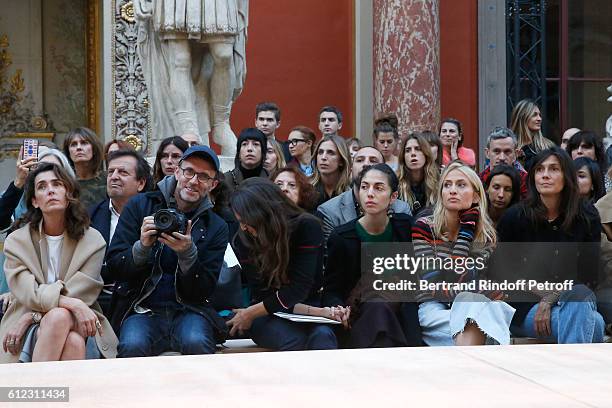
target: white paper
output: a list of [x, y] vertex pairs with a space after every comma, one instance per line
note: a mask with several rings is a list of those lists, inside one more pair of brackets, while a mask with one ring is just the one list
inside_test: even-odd
[[274, 315], [281, 318], [289, 320], [294, 322], [309, 323], [337, 324], [341, 324], [338, 321], [330, 319], [324, 317], [316, 316], [305, 315], [285, 313], [281, 312], [275, 312]]
[[237, 265], [240, 266], [239, 262], [230, 244], [228, 244], [225, 252], [224, 259], [225, 262], [229, 268], [231, 268]]

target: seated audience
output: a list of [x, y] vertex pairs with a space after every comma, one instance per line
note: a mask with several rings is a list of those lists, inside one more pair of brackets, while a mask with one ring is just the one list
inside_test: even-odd
[[464, 147], [463, 146], [464, 137], [461, 124], [457, 119], [447, 118], [441, 121], [439, 134], [443, 147], [442, 151], [443, 157], [442, 165], [447, 166], [451, 161], [459, 160], [470, 167], [475, 168], [476, 166], [476, 159], [475, 152], [471, 149]]
[[425, 131], [421, 133], [423, 137], [429, 144], [432, 151], [432, 154], [436, 161], [438, 168], [443, 169], [444, 165], [443, 164], [443, 146], [439, 134], [432, 131]]
[[412, 214], [416, 216], [428, 207], [432, 207], [434, 203], [439, 177], [439, 168], [432, 153], [428, 142], [418, 133], [412, 133], [406, 138], [401, 147], [401, 154], [399, 158], [399, 198], [407, 202], [411, 209]]
[[520, 199], [527, 199], [527, 183], [528, 175], [517, 159], [517, 139], [515, 134], [510, 129], [503, 127], [496, 127], [489, 135], [487, 139], [487, 145], [485, 148], [485, 154], [490, 164], [479, 174], [483, 184], [487, 184], [492, 169], [497, 166], [502, 164], [509, 165], [515, 168], [519, 174], [521, 182], [520, 185]]
[[307, 177], [311, 177], [314, 172], [313, 164], [312, 161], [316, 138], [313, 130], [307, 127], [299, 126], [292, 129], [288, 137], [288, 143], [290, 152], [293, 158], [289, 163], [289, 165], [293, 165], [299, 168]]
[[609, 331], [612, 323], [612, 193], [608, 193], [596, 202], [595, 206], [600, 216], [602, 226], [601, 243], [601, 252], [600, 265], [601, 269], [600, 276], [600, 281], [598, 285], [596, 294], [598, 311], [604, 319]]
[[[351, 189], [317, 207], [317, 216], [322, 219], [324, 235], [326, 240], [333, 229], [356, 219], [362, 215], [363, 211], [359, 199], [359, 175], [364, 167], [384, 163], [382, 155], [378, 150], [371, 146], [363, 146], [356, 154], [353, 160], [351, 176]], [[406, 202], [396, 199], [391, 204], [390, 211], [397, 214], [401, 213], [411, 215], [411, 211], [409, 206]]]
[[202, 145], [202, 140], [200, 136], [196, 134], [190, 133], [186, 133], [180, 136], [186, 143], [187, 141], [188, 147], [190, 147], [200, 145]]
[[80, 127], [72, 130], [68, 133], [64, 141], [63, 151], [75, 171], [81, 192], [81, 202], [85, 208], [98, 203], [106, 198], [106, 180], [104, 172], [102, 170], [103, 158], [103, 147], [96, 134], [90, 128]]
[[[457, 260], [461, 258], [487, 258], [496, 242], [496, 232], [487, 214], [487, 201], [485, 191], [477, 174], [468, 165], [453, 161], [442, 173], [432, 216], [420, 218], [413, 227], [412, 238], [414, 245], [415, 255], [427, 258], [440, 258], [445, 261], [453, 259], [452, 265], [458, 265]], [[511, 306], [498, 300], [501, 295], [497, 292], [472, 293], [451, 288], [447, 289], [421, 291], [418, 297], [420, 304], [418, 313], [424, 341], [427, 345], [434, 346], [500, 344], [510, 344], [510, 324], [514, 310]], [[445, 283], [472, 282], [484, 278], [478, 268], [466, 266], [462, 272], [457, 268], [441, 266], [449, 263], [429, 262], [418, 271], [419, 279], [434, 283]]]
[[231, 208], [240, 224], [237, 247], [243, 270], [243, 277], [250, 290], [250, 307], [234, 310], [235, 314], [227, 323], [231, 328], [230, 335], [247, 332], [258, 345], [276, 350], [337, 349], [337, 340], [330, 325], [292, 322], [273, 315], [277, 312], [315, 314], [313, 307], [317, 307], [316, 313], [326, 317], [340, 319], [332, 313], [331, 308], [318, 308], [320, 301], [318, 293], [322, 279], [322, 249], [323, 237], [319, 220], [299, 208], [276, 186], [269, 180], [262, 178], [254, 178], [245, 181], [232, 195], [230, 201]]
[[165, 177], [174, 175], [179, 162], [183, 154], [189, 147], [188, 143], [181, 137], [175, 136], [163, 139], [160, 144], [156, 154], [156, 157], [153, 168], [153, 180], [156, 185], [159, 182]]
[[398, 129], [398, 120], [397, 116], [393, 114], [389, 114], [381, 117], [375, 120], [373, 134], [374, 146], [382, 153], [385, 163], [397, 173], [399, 169], [399, 160], [396, 154], [397, 147], [400, 143], [400, 139]]
[[89, 227], [89, 218], [79, 199], [79, 188], [75, 180], [61, 167], [51, 163], [42, 163], [29, 173], [25, 186], [25, 195], [28, 210], [18, 229], [7, 237], [4, 248], [6, 258], [5, 271], [14, 301], [0, 324], [0, 337], [3, 343], [2, 362], [50, 361], [84, 359], [88, 349], [91, 357], [98, 357], [100, 352], [107, 358], [115, 357], [117, 340], [109, 322], [101, 312], [96, 300], [103, 284], [100, 272], [104, 255], [105, 241], [95, 229]]
[[377, 347], [416, 346], [422, 345], [418, 320], [416, 303], [405, 303], [378, 301], [368, 297], [368, 301], [362, 301], [368, 291], [362, 280], [361, 251], [363, 243], [400, 242], [410, 242], [412, 217], [405, 214], [396, 214], [389, 217], [389, 208], [398, 195], [398, 180], [394, 171], [384, 163], [365, 167], [360, 174], [358, 183], [359, 201], [364, 212], [362, 217], [334, 229], [328, 241], [328, 253], [323, 290], [323, 304], [327, 306], [337, 306], [348, 311], [348, 317], [342, 320], [346, 329], [351, 328], [345, 334], [343, 343], [348, 347], [354, 348]]
[[[120, 282], [114, 289], [111, 313], [113, 326], [120, 330], [118, 352], [118, 357], [154, 356], [167, 351], [175, 351], [184, 354], [209, 354], [215, 352], [216, 341], [223, 341], [226, 333], [224, 322], [207, 301], [216, 287], [228, 242], [228, 228], [225, 222], [213, 212], [209, 194], [218, 184], [219, 161], [215, 153], [208, 146], [194, 146], [186, 150], [173, 176], [168, 176], [160, 182], [156, 191], [136, 195], [124, 207], [107, 254], [107, 266], [110, 279]], [[163, 209], [172, 209], [181, 213], [186, 220], [173, 222], [169, 213], [156, 224], [154, 214]]]
[[[123, 149], [111, 152], [107, 160], [107, 194], [109, 198], [90, 208], [88, 212], [91, 220], [91, 226], [100, 232], [107, 244], [107, 249], [110, 244], [114, 235], [120, 216], [129, 199], [141, 192], [149, 191], [153, 186], [149, 164], [143, 156], [132, 149]], [[105, 315], [109, 316], [109, 311], [112, 293], [115, 282], [109, 275], [105, 263], [101, 271], [101, 275], [104, 282], [104, 287], [97, 301]]]
[[601, 181], [607, 192], [610, 188], [612, 182], [607, 174], [608, 168], [608, 164], [602, 140], [596, 133], [589, 131], [579, 131], [571, 137], [567, 144], [566, 149], [567, 153], [571, 156], [572, 160], [574, 160], [580, 157], [587, 157], [597, 162], [601, 175]]
[[541, 131], [542, 127], [542, 118], [539, 107], [531, 100], [526, 99], [518, 102], [512, 110], [510, 122], [510, 128], [518, 138], [518, 145], [519, 153], [517, 158], [523, 166], [525, 170], [529, 172], [533, 159], [538, 152], [555, 146], [554, 142], [543, 136]]
[[108, 159], [108, 156], [113, 152], [119, 150], [135, 150], [133, 146], [129, 143], [123, 140], [113, 139], [104, 145], [104, 159], [105, 163]]
[[579, 194], [588, 202], [593, 203], [597, 202], [600, 198], [604, 196], [605, 192], [602, 181], [603, 178], [598, 163], [586, 156], [581, 156], [573, 160], [573, 164], [576, 171]]
[[[578, 193], [576, 173], [568, 154], [557, 147], [541, 151], [534, 157], [532, 169], [529, 174], [530, 198], [507, 211], [497, 225], [501, 242], [527, 243], [531, 247], [536, 246], [538, 259], [528, 258], [531, 268], [539, 259], [546, 270], [538, 272], [542, 281], [557, 282], [561, 279], [573, 279], [573, 289], [564, 292], [556, 291], [532, 290], [528, 301], [511, 303], [516, 309], [512, 330], [514, 335], [542, 338], [562, 343], [584, 343], [599, 342], [603, 341], [604, 323], [596, 308], [595, 296], [589, 288], [597, 287], [600, 252], [599, 248], [601, 228], [600, 218], [593, 206], [585, 203]], [[506, 263], [512, 260], [504, 259]], [[559, 276], [563, 271], [565, 276]]]
[[324, 136], [317, 144], [315, 148], [315, 157], [313, 162], [314, 168], [312, 183], [319, 194], [318, 206], [348, 190], [350, 186], [351, 158], [343, 138], [336, 136]]
[[343, 122], [343, 114], [337, 107], [333, 106], [325, 106], [320, 110], [319, 115], [319, 130], [321, 131], [322, 137], [333, 136], [339, 136], [338, 131], [342, 128]]
[[281, 145], [275, 140], [267, 139], [267, 149], [266, 156], [264, 162], [264, 169], [270, 174], [275, 171], [286, 166], [285, 158], [281, 149]]
[[346, 142], [349, 149], [349, 152], [351, 156], [351, 159], [353, 159], [358, 150], [362, 147], [361, 141], [358, 138], [354, 137], [349, 139]]
[[581, 131], [580, 129], [576, 128], [568, 128], [563, 134], [561, 140], [560, 148], [563, 150], [566, 150], [567, 144], [571, 138], [572, 136]]
[[318, 201], [318, 194], [306, 176], [294, 166], [289, 166], [278, 170], [273, 173], [270, 178], [287, 196], [295, 204], [302, 209], [309, 213], [313, 213], [316, 208], [316, 205]]
[[[62, 167], [71, 178], [76, 181], [74, 172], [64, 154], [59, 150], [52, 148], [46, 148], [39, 151], [38, 160], [31, 158], [22, 161], [23, 156], [21, 150], [18, 157], [16, 175], [14, 180], [0, 198], [0, 229], [4, 230], [9, 229], [8, 233], [12, 232], [9, 228], [14, 220], [16, 221], [27, 212], [27, 207], [23, 189], [27, 175], [40, 163], [54, 163]], [[0, 299], [3, 303], [2, 306], [5, 311], [11, 301], [9, 290], [3, 270], [4, 262], [4, 254], [0, 250], [0, 295]]]
[[488, 202], [488, 215], [495, 226], [508, 208], [520, 201], [521, 178], [516, 168], [507, 164], [498, 164], [488, 173], [487, 181], [484, 185]]
[[262, 177], [267, 178], [268, 174], [264, 167], [265, 156], [264, 153], [267, 152], [267, 140], [264, 134], [260, 130], [253, 128], [243, 129], [237, 140], [237, 151], [235, 159], [235, 168], [225, 173], [224, 174], [224, 182], [230, 194], [244, 181], [252, 177]]

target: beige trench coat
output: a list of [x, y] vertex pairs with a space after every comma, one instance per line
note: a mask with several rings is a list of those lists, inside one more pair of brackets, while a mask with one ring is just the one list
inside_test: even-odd
[[[0, 343], [4, 339], [7, 333], [25, 313], [36, 311], [43, 314], [58, 306], [60, 295], [81, 299], [93, 310], [102, 325], [102, 337], [98, 332], [95, 339], [101, 354], [106, 358], [115, 358], [117, 351], [117, 338], [109, 322], [103, 314], [97, 302], [97, 298], [103, 287], [103, 282], [100, 272], [104, 257], [106, 244], [99, 232], [89, 227], [82, 238], [76, 241], [65, 235], [60, 263], [59, 279], [53, 284], [47, 284], [47, 244], [40, 227], [37, 231], [32, 231], [29, 224], [8, 235], [4, 247], [6, 259], [4, 269], [9, 287], [15, 299], [6, 312], [0, 324]], [[0, 346], [0, 363], [18, 362], [18, 356], [4, 352]]]

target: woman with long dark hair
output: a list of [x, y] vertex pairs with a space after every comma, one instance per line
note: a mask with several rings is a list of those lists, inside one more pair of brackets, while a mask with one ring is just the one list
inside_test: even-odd
[[337, 343], [334, 333], [328, 325], [295, 323], [273, 315], [277, 312], [296, 312], [302, 314], [318, 314], [331, 318], [335, 318], [332, 308], [318, 308], [320, 301], [318, 293], [322, 280], [322, 251], [323, 235], [320, 221], [297, 206], [275, 185], [269, 179], [254, 177], [244, 181], [231, 196], [230, 206], [240, 225], [240, 230], [235, 245], [243, 270], [243, 274], [251, 293], [250, 306], [244, 309], [235, 310], [235, 316], [227, 323], [231, 327], [230, 334], [247, 331], [258, 345], [277, 350], [337, 349]]
[[158, 148], [153, 169], [153, 173], [154, 183], [156, 184], [165, 177], [174, 175], [174, 173], [183, 154], [189, 147], [188, 143], [181, 137], [177, 136], [173, 136], [162, 140]]
[[386, 164], [377, 164], [366, 168], [360, 173], [358, 182], [359, 204], [364, 213], [362, 217], [334, 229], [328, 240], [328, 253], [325, 277], [323, 303], [329, 306], [340, 306], [348, 315], [349, 320], [345, 322], [345, 327], [350, 329], [343, 338], [345, 344], [352, 348], [407, 346], [421, 346], [420, 328], [418, 321], [416, 304], [381, 301], [370, 299], [371, 291], [367, 291], [362, 280], [361, 259], [362, 243], [410, 242], [412, 217], [404, 214], [389, 215], [389, 208], [398, 196], [398, 179], [394, 171]]
[[80, 127], [72, 130], [68, 133], [64, 141], [63, 151], [75, 171], [81, 192], [81, 201], [85, 208], [98, 203], [106, 199], [106, 174], [102, 171], [104, 156], [103, 147], [98, 137], [93, 130], [85, 127]]
[[507, 209], [520, 201], [520, 194], [521, 180], [519, 172], [511, 165], [501, 164], [496, 166], [492, 169], [485, 185], [488, 203], [488, 215], [495, 226]]
[[607, 174], [609, 164], [606, 155], [602, 140], [595, 132], [589, 131], [579, 131], [572, 136], [568, 141], [565, 149], [573, 160], [583, 157], [587, 157], [597, 162], [600, 172], [600, 179], [605, 191], [609, 191], [612, 186], [612, 182]]
[[584, 343], [599, 342], [603, 341], [604, 323], [596, 308], [595, 295], [590, 291], [597, 286], [600, 254], [601, 221], [597, 211], [579, 195], [576, 174], [573, 164], [566, 152], [557, 147], [540, 151], [534, 158], [532, 168], [529, 174], [529, 198], [505, 212], [497, 227], [501, 243], [523, 243], [520, 254], [512, 253], [501, 260], [504, 264], [520, 262], [520, 269], [512, 268], [513, 278], [520, 278], [516, 273], [525, 273], [529, 275], [523, 277], [541, 282], [556, 282], [573, 281], [573, 286], [561, 291], [535, 287], [527, 292], [522, 302], [512, 303], [517, 310], [513, 320], [513, 333], [524, 336], [544, 338], [561, 343]]
[[589, 202], [594, 203], [606, 194], [603, 184], [603, 177], [598, 163], [588, 157], [582, 156], [577, 158], [573, 162], [577, 174], [577, 178], [579, 193], [583, 198]]
[[115, 357], [117, 340], [109, 323], [102, 313], [96, 301], [104, 283], [100, 275], [106, 244], [101, 235], [94, 229], [89, 227], [89, 218], [79, 199], [79, 186], [58, 164], [43, 163], [30, 173], [26, 182], [25, 193], [28, 210], [21, 222], [21, 228], [10, 234], [5, 243], [5, 271], [11, 292], [15, 300], [0, 323], [0, 338], [3, 343], [2, 362], [31, 361], [51, 361], [81, 359], [86, 357], [86, 341], [91, 338], [105, 357]]

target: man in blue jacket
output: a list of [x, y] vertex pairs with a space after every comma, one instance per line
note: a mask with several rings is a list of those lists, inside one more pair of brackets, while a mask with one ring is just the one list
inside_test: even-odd
[[[144, 157], [134, 150], [122, 149], [110, 153], [107, 162], [107, 199], [89, 208], [89, 213], [92, 227], [99, 231], [107, 243], [107, 249], [111, 242], [120, 216], [128, 201], [138, 193], [151, 190], [153, 183], [150, 166]], [[109, 275], [105, 263], [101, 271], [101, 275], [104, 281], [104, 287], [98, 298], [98, 302], [104, 314], [108, 317], [112, 293], [115, 282]]]
[[[139, 195], [132, 199], [123, 210], [107, 255], [107, 266], [112, 277], [120, 283], [116, 286], [111, 307], [111, 318], [114, 328], [119, 331], [118, 357], [152, 356], [167, 351], [177, 351], [183, 354], [203, 354], [214, 353], [216, 341], [222, 339], [225, 333], [225, 326], [208, 301], [216, 286], [228, 241], [228, 228], [225, 222], [213, 212], [209, 193], [218, 185], [219, 159], [208, 146], [192, 146], [185, 152], [173, 176], [168, 176], [158, 183], [159, 190]], [[167, 233], [158, 231], [153, 216], [159, 209], [174, 208], [184, 214], [188, 221], [184, 232]]]

